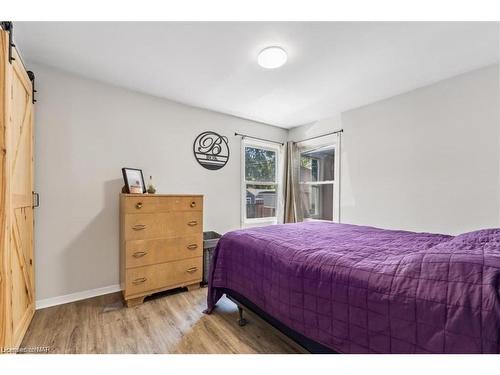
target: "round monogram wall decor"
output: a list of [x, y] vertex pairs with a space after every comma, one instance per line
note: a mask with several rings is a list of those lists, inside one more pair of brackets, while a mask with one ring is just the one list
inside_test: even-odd
[[216, 170], [225, 166], [229, 159], [229, 149], [227, 137], [223, 136], [211, 131], [206, 131], [197, 136], [194, 142], [193, 147], [194, 156], [200, 165], [209, 170]]

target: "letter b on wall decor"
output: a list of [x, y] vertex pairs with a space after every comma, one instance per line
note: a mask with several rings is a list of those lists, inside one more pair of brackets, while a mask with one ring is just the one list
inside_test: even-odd
[[197, 136], [194, 142], [193, 147], [194, 156], [200, 165], [207, 169], [216, 170], [225, 166], [229, 159], [229, 149], [227, 137], [223, 136], [211, 131], [206, 131]]

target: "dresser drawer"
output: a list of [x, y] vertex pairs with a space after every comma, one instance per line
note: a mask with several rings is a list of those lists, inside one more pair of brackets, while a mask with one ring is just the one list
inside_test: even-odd
[[171, 206], [169, 201], [160, 197], [144, 195], [138, 195], [137, 197], [131, 196], [127, 196], [124, 200], [123, 205], [122, 205], [124, 213], [152, 213], [160, 211], [169, 211]]
[[136, 240], [126, 241], [125, 246], [126, 252], [125, 267], [129, 268], [160, 263], [198, 257], [202, 257], [203, 247], [202, 235], [200, 235], [186, 237], [162, 239], [142, 240]]
[[171, 203], [170, 201], [172, 211], [202, 211], [203, 207], [203, 198], [198, 196], [187, 196], [183, 197], [177, 196], [179, 197], [170, 197]]
[[122, 205], [124, 213], [147, 213], [171, 211], [202, 211], [203, 207], [203, 197], [199, 196], [165, 196], [143, 195], [136, 196], [126, 196]]
[[195, 235], [201, 233], [203, 228], [202, 217], [202, 212], [198, 211], [192, 212], [159, 213], [149, 214], [126, 214], [124, 222], [124, 240], [135, 240], [161, 238], [177, 237]]
[[126, 284], [125, 295], [126, 297], [160, 289], [167, 289], [170, 287], [175, 287], [197, 282], [202, 280], [202, 257], [189, 259], [159, 264], [149, 266], [126, 269]]

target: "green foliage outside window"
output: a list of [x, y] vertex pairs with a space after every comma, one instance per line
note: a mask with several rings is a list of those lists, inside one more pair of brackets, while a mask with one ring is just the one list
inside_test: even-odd
[[247, 181], [258, 181], [275, 182], [276, 176], [276, 152], [259, 148], [245, 147], [245, 177]]

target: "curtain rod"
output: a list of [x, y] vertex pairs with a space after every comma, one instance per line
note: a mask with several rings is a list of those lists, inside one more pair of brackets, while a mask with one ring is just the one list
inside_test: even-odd
[[243, 134], [235, 132], [234, 134], [235, 136], [239, 136], [249, 138], [263, 141], [268, 142], [269, 142], [282, 145], [283, 147], [284, 143], [276, 141], [265, 139], [248, 135]]
[[321, 135], [305, 139], [298, 141], [293, 142], [295, 143], [299, 143], [315, 139], [339, 133], [342, 133], [343, 131], [343, 129], [341, 129], [330, 133], [328, 133]]

